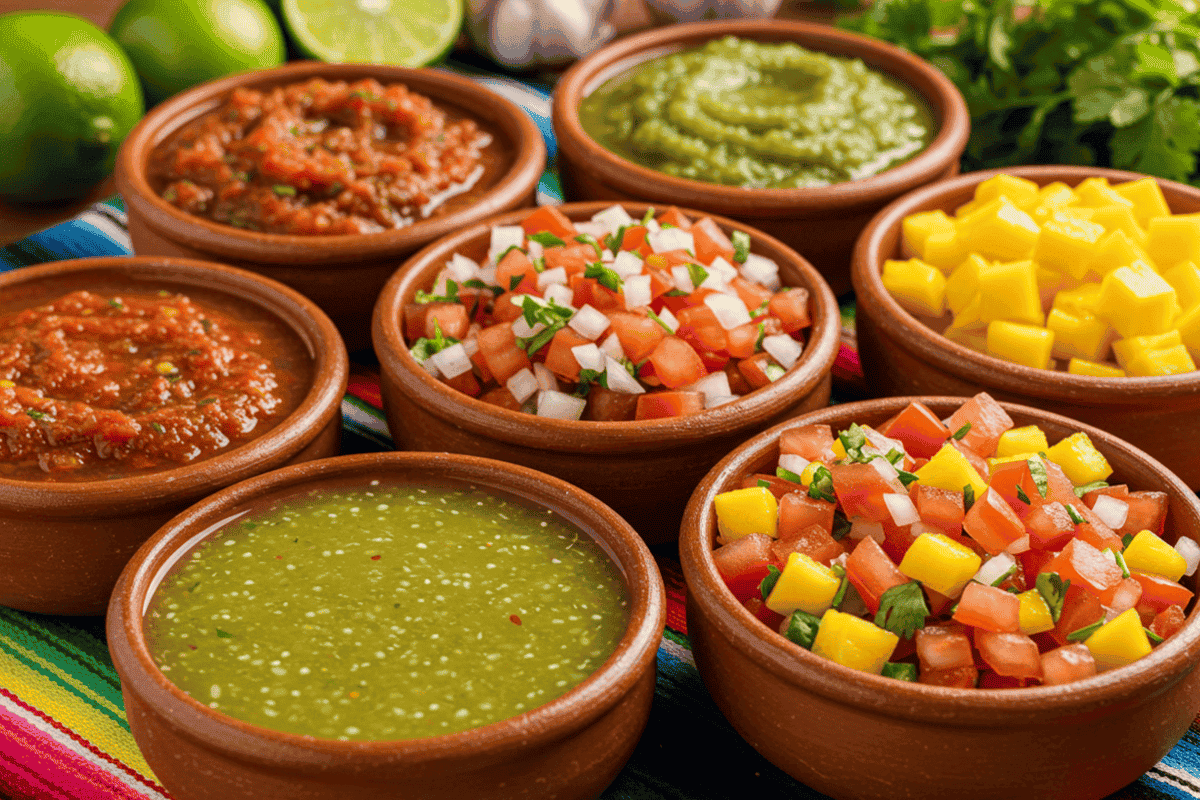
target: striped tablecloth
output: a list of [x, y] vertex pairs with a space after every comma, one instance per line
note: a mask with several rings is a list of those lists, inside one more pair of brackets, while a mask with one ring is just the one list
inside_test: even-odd
[[[109, 657], [100, 619], [49, 617], [0, 608], [0, 795], [17, 800], [95, 800], [169, 797], [139, 753], [124, 715], [118, 679]], [[734, 786], [738, 797], [769, 800], [824, 797], [769, 765], [732, 730], [708, 695], [695, 668], [686, 634], [683, 581], [674, 551], [655, 548], [668, 590], [667, 628], [657, 655], [657, 689], [648, 726], [632, 759], [602, 796], [607, 800], [725, 800]], [[0, 250], [0, 271], [65, 258], [131, 253], [121, 201], [115, 199], [97, 204], [74, 219]], [[1200, 728], [1195, 724], [1181, 742], [1147, 774], [1112, 797], [1127, 800], [1200, 797]], [[381, 408], [377, 377], [369, 367], [355, 367], [342, 408], [344, 421], [343, 452], [358, 452], [391, 448]], [[499, 76], [474, 74], [475, 78], [524, 107], [545, 135], [553, 163], [554, 143], [549, 121], [549, 95], [542, 89]], [[843, 306], [847, 334], [834, 372], [840, 394], [854, 393], [858, 364], [853, 345], [853, 300]], [[539, 203], [555, 203], [561, 199], [557, 175], [549, 168], [539, 184]]]

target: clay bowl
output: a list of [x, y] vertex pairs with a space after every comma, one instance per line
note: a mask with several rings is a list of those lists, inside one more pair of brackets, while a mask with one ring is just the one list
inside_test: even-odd
[[[138, 255], [179, 256], [216, 260], [264, 274], [305, 294], [333, 319], [351, 351], [370, 346], [369, 311], [384, 283], [406, 257], [439, 237], [499, 212], [532, 203], [547, 154], [539, 129], [518, 106], [472, 80], [446, 72], [379, 65], [300, 62], [273, 69], [242, 73], [194, 87], [158, 105], [133, 129], [121, 147], [115, 170], [116, 185], [126, 203], [133, 248]], [[234, 88], [264, 89], [315, 78], [350, 81], [371, 77], [385, 84], [400, 82], [443, 107], [479, 120], [495, 135], [502, 157], [494, 170], [480, 181], [490, 187], [459, 208], [400, 229], [365, 235], [304, 236], [261, 233], [213, 222], [188, 214], [161, 199], [147, 182], [147, 163], [155, 147], [179, 128], [217, 107]]]
[[[687, 509], [680, 540], [681, 561], [688, 588], [687, 619], [698, 670], [721, 710], [744, 738], [772, 762], [801, 781], [839, 800], [875, 798], [976, 798], [1051, 797], [1066, 800], [1097, 800], [1138, 778], [1168, 752], [1188, 729], [1200, 705], [1200, 618], [1193, 607], [1184, 628], [1148, 656], [1128, 666], [1068, 685], [1007, 690], [957, 689], [897, 681], [845, 668], [798, 647], [751, 616], [724, 586], [711, 557], [716, 525], [711, 500], [720, 492], [733, 488], [740, 477], [776, 463], [780, 431], [807, 424], [825, 423], [842, 430], [852, 422], [878, 425], [916, 398], [940, 416], [948, 416], [964, 399], [951, 397], [907, 397], [865, 401], [830, 407], [791, 421], [751, 439], [716, 466], [697, 489]], [[1003, 404], [1017, 426], [1038, 423], [1052, 442], [1079, 429], [1085, 431], [1115, 469], [1111, 482], [1127, 482], [1131, 489], [1164, 491], [1169, 495], [1168, 536], [1200, 536], [1200, 502], [1182, 481], [1147, 454], [1115, 436], [1058, 415], [1025, 406]], [[1191, 577], [1189, 588], [1197, 590], [1197, 576]]]
[[[900, 257], [902, 218], [914, 212], [937, 209], [949, 212], [972, 197], [976, 185], [997, 173], [983, 170], [959, 176], [912, 192], [883, 210], [864, 231], [854, 251], [853, 280], [858, 301], [857, 324], [859, 353], [867, 384], [875, 395], [934, 394], [972, 395], [984, 389], [998, 399], [1052, 410], [1114, 433], [1156, 457], [1190, 486], [1200, 486], [1200, 452], [1193, 444], [1200, 440], [1200, 372], [1164, 377], [1101, 378], [1026, 367], [987, 355], [946, 339], [904, 310], [887, 292], [880, 278], [884, 260]], [[1107, 177], [1112, 184], [1140, 178], [1138, 174], [1106, 169], [1070, 166], [1026, 166], [1004, 170], [1044, 185], [1059, 180], [1073, 186], [1089, 176]], [[1174, 214], [1200, 212], [1200, 189], [1160, 179], [1164, 195]]]
[[0, 274], [0, 293], [6, 309], [34, 306], [80, 288], [102, 286], [154, 292], [160, 289], [183, 292], [202, 304], [206, 298], [234, 298], [274, 317], [310, 353], [312, 380], [295, 410], [261, 436], [212, 457], [164, 471], [85, 482], [60, 482], [0, 479], [0, 605], [44, 614], [103, 615], [114, 583], [131, 556], [163, 523], [199, 499], [231, 484], [278, 467], [336, 454], [340, 445], [340, 404], [349, 375], [346, 351], [333, 323], [310, 301], [291, 289], [255, 274], [207, 262], [151, 257], [115, 257], [62, 261]]
[[[674, 540], [691, 489], [718, 459], [748, 436], [796, 414], [825, 406], [831, 393], [831, 369], [839, 346], [840, 318], [836, 300], [816, 270], [805, 259], [775, 239], [728, 219], [713, 217], [725, 231], [746, 230], [752, 238], [752, 251], [777, 261], [783, 284], [809, 288], [814, 321], [801, 360], [782, 379], [737, 401], [691, 416], [634, 422], [603, 422], [556, 420], [504, 409], [470, 397], [433, 378], [409, 355], [401, 325], [403, 308], [419, 290], [428, 290], [437, 274], [455, 251], [481, 261], [486, 255], [492, 225], [518, 224], [529, 212], [525, 210], [498, 216], [434, 243], [409, 261], [386, 285], [374, 310], [374, 341], [381, 368], [381, 386], [388, 425], [398, 448], [469, 453], [525, 465], [571, 482], [615, 508], [650, 544]], [[571, 220], [586, 220], [612, 203], [575, 203], [560, 208]], [[636, 220], [649, 208], [643, 204], [622, 204]], [[694, 220], [704, 214], [684, 209]]]
[[[805, 255], [839, 296], [849, 289], [850, 252], [860, 231], [875, 213], [905, 192], [958, 172], [958, 162], [969, 137], [969, 115], [961, 94], [939, 70], [914, 55], [886, 43], [821, 24], [774, 19], [713, 21], [669, 26], [624, 38], [597, 51], [570, 68], [558, 83], [554, 95], [552, 119], [560, 155], [564, 190], [570, 200], [645, 201], [657, 205], [676, 204], [723, 215], [768, 233]], [[825, 187], [802, 189], [744, 189], [675, 177], [632, 163], [595, 142], [583, 129], [577, 112], [583, 99], [608, 80], [649, 59], [698, 46], [727, 34], [767, 42], [791, 41], [811, 49], [839, 56], [853, 57], [913, 88], [925, 100], [939, 132], [927, 148], [909, 161], [871, 177]]]
[[[107, 621], [108, 642], [121, 683], [131, 730], [150, 767], [177, 800], [301, 798], [308, 800], [380, 800], [397, 797], [483, 800], [521, 797], [594, 798], [609, 784], [632, 753], [647, 720], [654, 691], [657, 651], [665, 622], [665, 591], [653, 557], [635, 533], [614, 511], [574, 486], [524, 467], [455, 454], [380, 453], [328, 459], [279, 470], [245, 481], [201, 502], [170, 521], [136, 554], [116, 586]], [[241, 507], [330, 482], [362, 484], [378, 479], [477, 486], [554, 510], [592, 537], [607, 551], [627, 580], [631, 620], [614, 654], [584, 682], [548, 704], [496, 723], [458, 733], [398, 741], [340, 741], [271, 731], [227, 716], [184, 694], [154, 665], [142, 627], [146, 604], [167, 569]]]

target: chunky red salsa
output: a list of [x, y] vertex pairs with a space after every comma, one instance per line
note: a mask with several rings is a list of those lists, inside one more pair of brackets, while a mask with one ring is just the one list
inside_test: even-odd
[[492, 137], [473, 119], [457, 118], [401, 84], [383, 85], [370, 78], [351, 83], [317, 78], [264, 91], [236, 88], [221, 106], [183, 127], [150, 155], [149, 176], [163, 198], [182, 210], [221, 223], [259, 231], [290, 234], [362, 234], [399, 228], [459, 205], [449, 200], [469, 201], [493, 182], [502, 165]]
[[301, 346], [269, 325], [195, 304], [189, 297], [163, 290], [156, 294], [76, 291], [41, 305], [0, 316], [0, 476], [17, 479], [94, 480], [175, 467], [218, 454], [266, 432], [297, 406], [308, 382], [308, 359]]

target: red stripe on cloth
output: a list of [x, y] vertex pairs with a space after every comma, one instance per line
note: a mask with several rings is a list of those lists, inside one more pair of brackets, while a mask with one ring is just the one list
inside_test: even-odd
[[666, 611], [666, 627], [682, 634], [687, 635], [686, 612], [686, 585], [678, 562], [667, 558], [656, 559], [663, 578], [667, 596]]
[[348, 393], [377, 408], [382, 409], [382, 400], [378, 376], [356, 370], [349, 376], [348, 387]]

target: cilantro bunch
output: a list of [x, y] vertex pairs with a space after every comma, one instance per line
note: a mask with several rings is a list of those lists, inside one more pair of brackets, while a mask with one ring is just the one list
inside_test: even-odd
[[861, 17], [841, 21], [844, 27], [895, 43], [932, 62], [954, 82], [967, 100], [973, 129], [961, 164], [964, 171], [1028, 163], [1056, 163], [1109, 166], [1186, 182], [1197, 181], [1197, 151], [1200, 147], [1200, 16], [1194, 3], [1173, 0], [1061, 0], [878, 0]]

